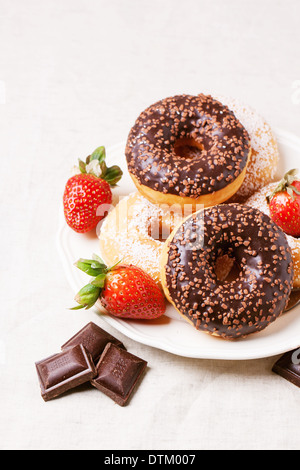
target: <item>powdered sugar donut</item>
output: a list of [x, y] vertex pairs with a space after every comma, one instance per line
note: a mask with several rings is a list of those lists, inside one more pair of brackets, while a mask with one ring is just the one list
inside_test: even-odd
[[165, 205], [152, 204], [137, 191], [123, 198], [105, 218], [100, 230], [99, 239], [101, 255], [107, 265], [113, 265], [122, 259], [122, 263], [135, 265], [141, 268], [149, 274], [156, 282], [160, 284], [160, 274], [159, 261], [163, 245], [175, 226], [182, 220], [182, 213], [178, 207], [172, 207]]
[[[260, 210], [264, 213], [270, 216], [269, 206], [267, 202], [266, 197], [272, 193], [278, 185], [278, 181], [274, 183], [270, 183], [250, 197], [246, 202], [246, 205], [256, 208]], [[294, 265], [294, 275], [293, 288], [300, 288], [300, 238], [295, 238], [289, 235], [286, 235], [288, 242], [292, 252], [292, 256]]]
[[234, 98], [222, 96], [215, 97], [230, 108], [247, 131], [250, 137], [250, 142], [252, 150], [248, 164], [245, 178], [243, 183], [234, 197], [246, 198], [250, 196], [259, 189], [272, 182], [275, 176], [276, 171], [279, 159], [279, 151], [275, 136], [271, 128], [264, 118], [260, 115], [251, 107]]

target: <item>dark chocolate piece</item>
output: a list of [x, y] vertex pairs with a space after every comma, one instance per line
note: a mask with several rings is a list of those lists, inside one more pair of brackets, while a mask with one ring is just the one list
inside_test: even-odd
[[110, 342], [105, 348], [96, 367], [97, 371], [97, 376], [91, 381], [92, 385], [105, 394], [121, 406], [124, 406], [127, 402], [133, 391], [139, 379], [147, 366], [147, 362]]
[[94, 362], [97, 362], [101, 355], [106, 345], [110, 342], [115, 344], [125, 349], [124, 345], [117, 339], [98, 326], [92, 322], [90, 322], [64, 344], [61, 348], [63, 350], [76, 345], [81, 344], [88, 350], [92, 357]]
[[40, 383], [42, 398], [46, 401], [50, 400], [75, 387], [91, 380], [96, 374], [96, 370], [90, 353], [80, 344], [51, 356], [35, 364]]
[[272, 371], [276, 373], [285, 379], [297, 386], [300, 387], [300, 348], [290, 351], [281, 356], [273, 366]]

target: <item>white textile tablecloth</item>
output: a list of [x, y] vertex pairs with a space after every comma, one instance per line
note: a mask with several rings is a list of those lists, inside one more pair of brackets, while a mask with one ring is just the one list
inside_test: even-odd
[[123, 341], [129, 351], [148, 361], [149, 368], [128, 406], [123, 408], [96, 390], [85, 389], [46, 403], [41, 398], [34, 363], [58, 351], [61, 344], [95, 316], [84, 311], [68, 311], [74, 295], [63, 270], [55, 242], [62, 192], [71, 168], [76, 162], [100, 145], [110, 146], [126, 140], [130, 128], [138, 114], [148, 105], [167, 96], [184, 93], [215, 92], [236, 97], [251, 104], [275, 127], [283, 128], [299, 136], [300, 97], [299, 28], [300, 2], [296, 0], [184, 0], [44, 0], [0, 0], [0, 93], [1, 217], [0, 422], [0, 449], [167, 449], [299, 449], [300, 389], [270, 371], [278, 356], [246, 361], [209, 360], [185, 358], [138, 343], [117, 332], [99, 317], [97, 323]]

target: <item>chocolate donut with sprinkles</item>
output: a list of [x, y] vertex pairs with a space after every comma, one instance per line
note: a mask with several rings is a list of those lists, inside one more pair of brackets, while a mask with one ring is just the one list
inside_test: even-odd
[[[161, 257], [161, 276], [165, 295], [183, 317], [197, 329], [227, 339], [234, 339], [244, 337], [252, 333], [262, 330], [279, 317], [286, 307], [293, 285], [293, 265], [291, 253], [285, 234], [268, 216], [257, 209], [233, 203], [234, 204], [223, 204], [198, 211], [185, 219], [172, 233], [166, 242]], [[227, 257], [228, 272], [225, 277], [218, 276], [217, 264], [222, 257]]]
[[128, 136], [125, 152], [129, 172], [137, 188], [141, 194], [153, 203], [179, 204], [182, 208], [185, 204], [202, 204], [206, 207], [218, 204], [226, 201], [238, 191], [244, 180], [251, 151], [250, 139], [246, 130], [230, 109], [210, 96], [201, 94], [196, 96], [188, 95], [179, 95], [161, 100], [147, 108], [137, 119]]

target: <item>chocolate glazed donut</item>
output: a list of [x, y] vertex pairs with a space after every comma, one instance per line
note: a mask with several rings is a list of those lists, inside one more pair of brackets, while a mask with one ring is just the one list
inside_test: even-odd
[[140, 192], [153, 203], [183, 204], [203, 204], [207, 206], [214, 205], [228, 200], [239, 188], [243, 182], [251, 151], [249, 134], [230, 109], [211, 97], [201, 94], [197, 96], [180, 95], [164, 99], [147, 108], [137, 119], [129, 134], [125, 151], [129, 173]]
[[[168, 300], [172, 303], [182, 316], [198, 329], [228, 339], [235, 339], [263, 329], [276, 319], [284, 310], [289, 298], [293, 282], [293, 266], [291, 252], [285, 234], [270, 218], [259, 210], [237, 204], [224, 204], [199, 211], [190, 216], [178, 227], [173, 231], [166, 243], [161, 258], [161, 270], [163, 287]], [[238, 268], [233, 279], [220, 281], [217, 276], [215, 267], [218, 260], [223, 255], [234, 261]]]

